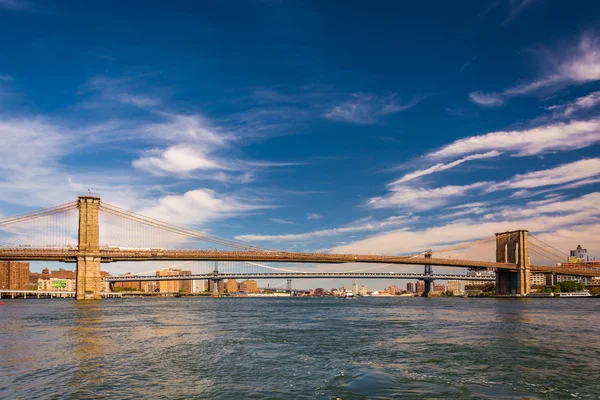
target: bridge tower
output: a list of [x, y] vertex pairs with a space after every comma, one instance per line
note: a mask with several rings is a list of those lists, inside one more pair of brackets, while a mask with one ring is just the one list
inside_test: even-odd
[[[424, 281], [424, 290], [422, 294], [420, 295], [423, 297], [429, 297], [431, 293], [432, 285], [433, 280], [430, 278], [425, 278]], [[432, 273], [432, 269], [431, 265], [424, 265], [424, 274], [427, 275], [431, 275]], [[427, 250], [429, 251], [423, 256], [427, 259], [428, 259], [432, 258], [432, 254], [431, 250]]]
[[89, 196], [78, 197], [79, 221], [78, 248], [76, 272], [76, 300], [101, 300], [101, 257], [99, 241], [99, 221], [98, 214], [100, 203], [100, 198]]
[[530, 263], [528, 249], [528, 230], [517, 230], [508, 232], [496, 233], [496, 262], [515, 264], [515, 269], [498, 269], [496, 275], [496, 293], [499, 295], [516, 295], [523, 296], [530, 292]]

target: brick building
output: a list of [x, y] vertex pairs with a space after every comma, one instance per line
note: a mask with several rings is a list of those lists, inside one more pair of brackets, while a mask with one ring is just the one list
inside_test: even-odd
[[28, 262], [6, 261], [0, 261], [0, 289], [15, 290], [25, 290], [28, 283], [29, 285], [30, 275], [30, 270], [29, 272], [30, 265]]

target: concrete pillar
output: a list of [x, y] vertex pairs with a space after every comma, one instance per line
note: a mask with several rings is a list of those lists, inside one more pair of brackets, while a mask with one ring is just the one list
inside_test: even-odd
[[76, 300], [101, 300], [101, 275], [100, 271], [101, 257], [99, 241], [99, 222], [98, 213], [100, 202], [100, 198], [88, 196], [78, 198], [79, 216], [79, 233], [76, 278]]
[[525, 295], [530, 292], [530, 276], [528, 246], [528, 231], [524, 230], [518, 230], [509, 232], [496, 233], [496, 261], [515, 265], [515, 269], [498, 269], [496, 277], [496, 293], [499, 295]]
[[431, 293], [432, 281], [433, 283], [433, 281], [429, 279], [425, 279], [424, 282], [424, 292], [420, 295], [423, 297], [429, 297]]

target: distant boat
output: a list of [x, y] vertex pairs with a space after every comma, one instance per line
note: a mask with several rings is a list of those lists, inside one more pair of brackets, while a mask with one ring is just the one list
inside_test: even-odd
[[354, 295], [352, 291], [347, 291], [344, 296], [346, 299], [353, 298], [354, 298]]
[[568, 298], [575, 297], [592, 297], [592, 296], [588, 290], [583, 290], [585, 291], [576, 292], [556, 293], [555, 292], [555, 297], [570, 297]]

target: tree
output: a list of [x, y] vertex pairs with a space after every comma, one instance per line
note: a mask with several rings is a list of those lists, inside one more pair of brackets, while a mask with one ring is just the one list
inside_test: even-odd
[[582, 283], [574, 281], [562, 281], [564, 282], [560, 282], [556, 285], [559, 287], [561, 292], [575, 292], [584, 290], [584, 286]]

